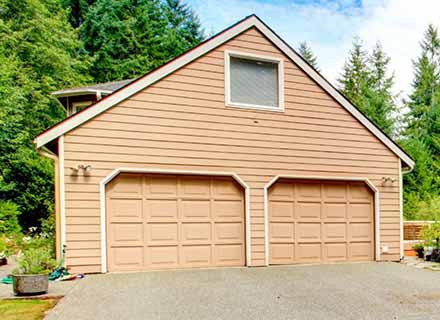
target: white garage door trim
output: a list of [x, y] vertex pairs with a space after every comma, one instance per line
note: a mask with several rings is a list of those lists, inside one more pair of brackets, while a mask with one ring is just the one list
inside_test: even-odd
[[292, 175], [277, 175], [265, 185], [264, 190], [264, 214], [265, 236], [265, 263], [267, 267], [269, 264], [269, 231], [268, 233], [269, 225], [269, 212], [268, 205], [269, 201], [268, 196], [268, 191], [271, 186], [277, 182], [280, 178], [291, 179], [318, 180], [348, 181], [359, 182], [365, 182], [374, 193], [374, 204], [375, 241], [375, 258], [377, 261], [380, 260], [380, 192], [376, 187], [368, 178], [350, 177], [322, 176], [314, 176]]
[[246, 265], [249, 266], [251, 262], [250, 227], [250, 188], [237, 174], [229, 172], [202, 171], [182, 170], [160, 169], [126, 168], [119, 168], [114, 170], [100, 182], [100, 212], [101, 234], [101, 273], [107, 273], [107, 246], [106, 223], [106, 184], [113, 180], [118, 175], [121, 173], [150, 173], [165, 174], [188, 175], [215, 176], [224, 176], [231, 177], [245, 189], [245, 230], [246, 244], [245, 242], [246, 250]]

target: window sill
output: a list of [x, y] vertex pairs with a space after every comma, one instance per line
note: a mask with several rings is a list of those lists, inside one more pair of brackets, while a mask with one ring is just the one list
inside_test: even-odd
[[232, 103], [225, 103], [226, 107], [231, 108], [236, 108], [249, 109], [263, 111], [280, 112], [284, 112], [284, 107], [276, 107], [264, 106], [248, 104]]

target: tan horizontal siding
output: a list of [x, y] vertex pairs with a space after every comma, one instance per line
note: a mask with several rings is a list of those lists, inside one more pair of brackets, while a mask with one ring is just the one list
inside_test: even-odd
[[[389, 245], [390, 253], [381, 255], [384, 260], [399, 260], [399, 187], [397, 181], [391, 186], [382, 186], [382, 177], [389, 176], [398, 180], [399, 164], [397, 157], [332, 98], [267, 40], [255, 30], [248, 31], [126, 100], [70, 132], [65, 137], [65, 175], [67, 238], [67, 264], [74, 270], [99, 273], [101, 260], [100, 245], [100, 204], [99, 183], [115, 169], [119, 167], [235, 172], [250, 186], [251, 250], [252, 265], [263, 265], [265, 260], [264, 187], [275, 175], [353, 177], [366, 177], [381, 190], [381, 245]], [[284, 58], [285, 98], [285, 113], [225, 107], [224, 88], [224, 49]], [[91, 164], [92, 170], [89, 176], [78, 175], [70, 168], [75, 168], [80, 164]]]

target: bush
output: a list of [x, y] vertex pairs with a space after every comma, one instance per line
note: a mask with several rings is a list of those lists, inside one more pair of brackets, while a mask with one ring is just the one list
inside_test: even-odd
[[19, 224], [18, 217], [20, 213], [18, 205], [10, 201], [0, 200], [0, 234], [7, 235], [16, 234], [20, 232], [21, 228]]
[[435, 222], [435, 223], [428, 225], [424, 226], [422, 230], [421, 234], [425, 242], [426, 247], [427, 246], [435, 246], [438, 250], [440, 243], [439, 245], [440, 235], [440, 222]]

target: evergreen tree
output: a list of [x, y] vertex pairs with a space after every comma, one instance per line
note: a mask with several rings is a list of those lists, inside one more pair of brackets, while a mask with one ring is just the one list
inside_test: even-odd
[[80, 26], [84, 21], [85, 17], [90, 9], [90, 7], [97, 1], [95, 0], [61, 0], [63, 7], [69, 9], [69, 21], [74, 28], [76, 28]]
[[375, 123], [388, 134], [393, 134], [395, 127], [394, 114], [397, 109], [395, 98], [392, 92], [394, 80], [394, 76], [389, 74], [389, 65], [390, 59], [385, 53], [380, 43], [377, 43], [370, 54], [364, 49], [361, 41], [357, 37], [354, 42], [348, 58], [344, 65], [342, 75], [338, 80], [341, 90], [348, 99], [355, 105]]
[[427, 29], [421, 42], [421, 55], [414, 63], [414, 73], [413, 90], [406, 104], [409, 111], [406, 116], [406, 125], [404, 143], [416, 162], [416, 166], [413, 172], [404, 176], [405, 186], [404, 199], [407, 210], [405, 213], [407, 217], [416, 217], [418, 206], [423, 205], [426, 209], [426, 204], [439, 197], [440, 180], [439, 176], [440, 170], [440, 39], [436, 28], [430, 25]]
[[48, 217], [53, 208], [53, 170], [50, 161], [38, 155], [32, 142], [33, 138], [44, 129], [60, 120], [64, 117], [63, 108], [50, 93], [57, 89], [79, 84], [88, 81], [87, 72], [88, 64], [76, 33], [67, 21], [67, 14], [56, 0], [28, 0], [16, 1], [0, 0], [0, 171], [0, 200], [10, 200], [17, 204], [21, 212], [20, 223], [24, 228], [39, 225], [39, 219]]
[[314, 67], [315, 70], [320, 71], [317, 61], [317, 59], [309, 45], [308, 46], [307, 42], [301, 42], [298, 48], [298, 52], [303, 58], [305, 60], [313, 67]]
[[122, 0], [118, 1], [106, 0], [98, 0], [89, 11], [81, 28], [81, 34], [86, 47], [93, 59], [91, 73], [97, 82], [101, 82], [131, 78], [145, 73], [159, 66], [197, 44], [204, 38], [198, 19], [189, 7], [176, 0], [163, 1], [159, 0]]

